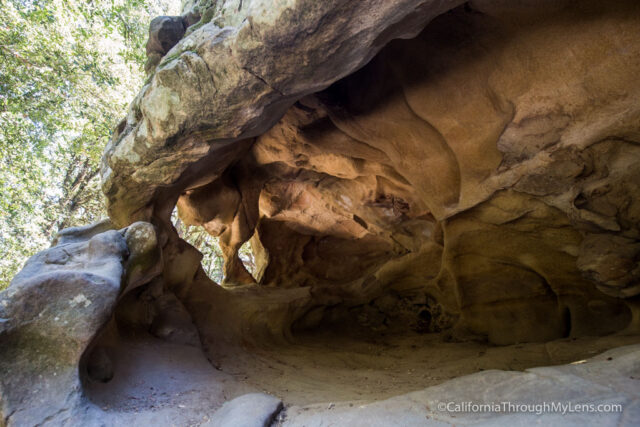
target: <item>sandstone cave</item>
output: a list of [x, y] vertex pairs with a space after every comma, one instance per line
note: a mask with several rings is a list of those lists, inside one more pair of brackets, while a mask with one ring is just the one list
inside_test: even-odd
[[[637, 1], [545, 0], [389, 0], [191, 1], [185, 3], [182, 16], [154, 19], [147, 48], [149, 78], [105, 149], [101, 174], [110, 220], [61, 232], [52, 248], [34, 256], [0, 298], [1, 424], [12, 425], [349, 425], [639, 425], [640, 413], [640, 5]], [[435, 407], [440, 401], [518, 401], [537, 404], [543, 400], [622, 404], [622, 412], [561, 414], [449, 413]], [[217, 284], [204, 273], [199, 251], [179, 237], [171, 217], [175, 209], [181, 221], [218, 237], [224, 257], [224, 280]], [[256, 269], [248, 273], [237, 253], [250, 241]]]

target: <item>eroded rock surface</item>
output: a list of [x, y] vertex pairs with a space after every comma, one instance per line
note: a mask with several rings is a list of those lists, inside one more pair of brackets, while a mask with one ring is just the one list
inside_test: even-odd
[[[290, 383], [310, 387], [327, 375], [304, 365], [310, 354], [297, 345], [323, 332], [362, 339], [353, 353], [332, 355], [353, 364], [373, 363], [361, 348], [382, 349], [391, 335], [409, 343], [400, 353], [431, 342], [479, 343], [506, 345], [540, 342], [528, 366], [568, 361], [551, 355], [552, 343], [603, 336], [617, 344], [632, 342], [640, 331], [640, 101], [640, 7], [636, 1], [554, 0], [393, 0], [329, 1], [203, 0], [186, 2], [182, 16], [154, 19], [147, 48], [149, 77], [106, 148], [101, 173], [111, 221], [62, 233], [56, 246], [33, 259], [6, 293], [13, 300], [0, 309], [0, 339], [18, 340], [3, 348], [3, 368], [15, 364], [27, 376], [4, 380], [24, 383], [39, 372], [40, 354], [18, 339], [23, 334], [40, 334], [39, 321], [71, 344], [52, 356], [63, 368], [46, 368], [47, 384], [60, 384], [74, 402], [81, 397], [76, 364], [92, 339], [94, 348], [87, 358], [93, 399], [116, 413], [85, 405], [85, 420], [103, 416], [106, 424], [127, 421], [204, 423], [227, 417], [248, 416], [250, 422], [267, 423], [278, 410], [281, 396], [265, 398], [264, 412], [251, 416], [233, 397], [253, 390], [234, 387], [249, 380], [247, 366], [309, 376]], [[522, 373], [498, 371], [479, 374], [415, 394], [362, 406], [335, 405], [326, 411], [299, 405], [281, 413], [279, 421], [293, 425], [331, 422], [420, 424], [427, 418], [446, 424], [457, 422], [428, 408], [437, 393], [460, 397], [494, 387], [496, 400], [517, 389], [527, 389], [526, 402], [545, 392], [568, 401], [625, 401], [625, 414], [603, 418], [604, 422], [634, 426], [637, 418], [637, 348], [607, 361]], [[198, 383], [197, 403], [159, 394], [161, 403], [141, 397], [142, 416], [122, 413], [138, 407], [108, 393], [134, 387], [142, 397], [147, 388], [129, 384], [121, 372], [146, 382], [141, 363], [129, 366], [124, 348], [135, 348], [152, 335], [151, 344], [187, 357], [155, 368], [164, 375], [182, 362], [201, 361], [200, 345], [213, 367], [231, 374], [233, 379], [202, 369], [212, 388]], [[80, 278], [63, 276], [53, 307], [88, 324], [80, 336], [50, 327], [53, 310], [32, 323], [20, 321], [52, 282], [35, 274], [42, 265], [56, 277], [71, 266], [83, 271]], [[201, 266], [202, 254], [179, 236], [170, 220], [176, 205], [181, 221], [218, 237], [225, 259], [223, 287], [209, 279]], [[26, 388], [2, 396], [5, 417], [31, 417], [25, 423], [67, 419], [67, 409], [55, 413], [45, 408], [75, 408], [45, 390], [18, 404]], [[82, 288], [87, 300], [105, 302], [94, 314], [64, 306]], [[239, 247], [250, 240], [257, 266], [251, 275], [238, 256]], [[467, 423], [520, 423], [531, 418], [460, 418]], [[180, 379], [175, 382], [186, 395], [191, 392]], [[189, 382], [193, 372], [185, 370], [180, 378]], [[417, 339], [430, 333], [437, 341]], [[98, 278], [110, 285], [96, 288]], [[557, 422], [553, 416], [534, 421]]]
[[[147, 220], [154, 209], [162, 209], [160, 199], [177, 197], [185, 188], [177, 188], [160, 196], [160, 186], [173, 186], [182, 176], [187, 186], [200, 186], [207, 176], [216, 177], [247, 148], [236, 141], [257, 136], [270, 128], [297, 98], [322, 89], [367, 63], [386, 43], [395, 38], [415, 36], [428, 21], [462, 1], [411, 0], [323, 1], [233, 1], [199, 2], [204, 21], [194, 24], [195, 28], [164, 56], [153, 76], [134, 101], [130, 113], [106, 150], [102, 173], [104, 190], [110, 200], [109, 215], [120, 226], [127, 225], [132, 218]], [[205, 157], [209, 160], [204, 171], [186, 171], [189, 167]], [[216, 18], [209, 17], [208, 4]]]
[[[136, 99], [126, 122], [105, 152], [103, 179], [112, 218], [123, 223], [152, 218], [166, 234], [164, 278], [196, 323], [205, 349], [216, 367], [232, 366], [236, 346], [275, 346], [293, 341], [304, 331], [327, 328], [393, 333], [445, 333], [453, 340], [485, 339], [500, 345], [617, 333], [637, 334], [640, 324], [638, 306], [639, 183], [640, 89], [636, 76], [640, 68], [640, 11], [636, 2], [478, 0], [469, 2], [322, 2], [196, 2], [187, 4], [184, 15], [193, 21], [184, 38], [163, 58], [155, 74]], [[199, 253], [176, 237], [168, 218], [175, 203], [181, 220], [219, 237], [225, 260], [223, 288], [216, 287], [198, 266]], [[258, 267], [251, 276], [238, 257], [239, 247], [250, 240]]]
[[104, 347], [95, 345], [95, 340], [113, 317], [118, 299], [135, 287], [144, 284], [157, 275], [162, 266], [158, 251], [155, 229], [151, 224], [139, 222], [120, 230], [114, 230], [109, 220], [88, 226], [65, 229], [54, 238], [54, 246], [30, 258], [23, 269], [0, 296], [0, 423], [9, 425], [80, 424], [96, 421], [100, 411], [87, 401], [82, 391], [82, 382], [88, 378], [93, 381], [109, 382], [114, 376], [112, 363]]
[[[175, 236], [168, 218], [175, 202], [184, 224], [200, 226], [219, 239], [225, 258], [225, 285], [258, 284], [268, 292], [277, 288], [291, 291], [270, 294], [284, 311], [278, 318], [275, 336], [327, 323], [363, 323], [374, 328], [452, 329], [460, 336], [475, 335], [499, 344], [634, 331], [637, 316], [639, 216], [639, 124], [640, 14], [636, 2], [506, 2], [483, 0], [466, 3], [411, 1], [313, 3], [224, 2], [188, 4], [184, 15], [193, 21], [183, 38], [169, 51], [132, 106], [130, 115], [105, 152], [103, 179], [112, 219], [123, 225], [139, 219], [157, 222], [166, 234], [165, 275], [172, 277], [170, 288], [183, 300], [212, 344], [225, 332], [209, 331], [213, 318], [222, 323], [219, 306], [207, 315], [195, 301], [212, 298], [234, 301], [238, 298], [221, 290], [213, 291], [197, 265], [199, 256]], [[238, 248], [250, 239], [259, 265], [254, 278], [238, 258]], [[232, 314], [234, 324], [255, 321], [254, 314]], [[247, 310], [262, 318], [259, 307]], [[188, 268], [176, 258], [190, 259]]]
[[[59, 244], [32, 257], [6, 290], [0, 294], [0, 391], [2, 423], [19, 426], [65, 423], [84, 412], [79, 366], [81, 358], [98, 332], [109, 320], [121, 290], [121, 279], [124, 272], [123, 264], [129, 255], [123, 234], [112, 229], [85, 239], [77, 238], [72, 242]], [[65, 232], [67, 242], [72, 233]]]

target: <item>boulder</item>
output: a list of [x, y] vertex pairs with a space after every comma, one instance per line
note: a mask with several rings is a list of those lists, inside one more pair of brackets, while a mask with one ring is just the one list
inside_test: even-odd
[[149, 37], [146, 46], [147, 55], [153, 53], [157, 53], [163, 56], [180, 41], [184, 34], [187, 26], [185, 20], [179, 16], [159, 16], [152, 20], [149, 27]]
[[[45, 423], [62, 424], [71, 420], [84, 410], [80, 374], [80, 362], [91, 342], [111, 316], [121, 290], [124, 267], [129, 252], [122, 232], [111, 230], [67, 243], [61, 243], [32, 257], [6, 290], [0, 293], [0, 318], [4, 319], [0, 326], [0, 388], [2, 421], [8, 425], [40, 425]], [[60, 234], [70, 235], [70, 230]]]
[[262, 393], [251, 393], [236, 398], [225, 403], [213, 416], [209, 422], [205, 424], [208, 427], [223, 427], [227, 426], [248, 427], [268, 427], [274, 422], [279, 412], [283, 407], [282, 401], [272, 396]]
[[113, 376], [111, 363], [103, 348], [93, 348], [92, 343], [112, 317], [117, 302], [128, 284], [149, 280], [156, 274], [153, 269], [158, 260], [149, 255], [157, 252], [157, 241], [152, 224], [138, 223], [122, 230], [110, 230], [110, 223], [102, 222], [91, 226], [62, 230], [51, 248], [37, 254], [28, 260], [23, 269], [0, 295], [0, 422], [9, 425], [38, 425], [49, 423], [58, 425], [77, 421], [95, 409], [85, 399], [82, 390], [82, 380], [86, 377], [99, 381], [109, 381]]

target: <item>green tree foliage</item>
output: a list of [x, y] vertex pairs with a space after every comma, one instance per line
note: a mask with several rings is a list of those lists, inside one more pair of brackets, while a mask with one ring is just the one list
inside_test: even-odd
[[[172, 221], [180, 237], [188, 242], [203, 254], [203, 258], [201, 264], [206, 274], [217, 283], [221, 283], [224, 278], [223, 269], [223, 256], [222, 251], [219, 245], [219, 238], [209, 235], [203, 227], [187, 226], [181, 221], [177, 215], [177, 209], [175, 209], [172, 215]], [[247, 242], [239, 249], [238, 254], [246, 269], [253, 275], [256, 269], [255, 259], [250, 242]]]
[[142, 84], [144, 76], [143, 68], [148, 24], [153, 17], [163, 14], [177, 14], [178, 5], [173, 0], [6, 0], [0, 8], [0, 253], [0, 289], [5, 286], [22, 266], [26, 258], [47, 247], [52, 237], [62, 228], [92, 222], [105, 215], [102, 195], [99, 188], [99, 162], [102, 151], [119, 119], [123, 118], [128, 103]]

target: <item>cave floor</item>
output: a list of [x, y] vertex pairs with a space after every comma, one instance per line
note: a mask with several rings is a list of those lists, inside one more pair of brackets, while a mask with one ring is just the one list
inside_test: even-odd
[[611, 348], [640, 342], [640, 336], [613, 335], [615, 336], [556, 340], [548, 343], [530, 343], [499, 347], [479, 342], [447, 342], [442, 334], [382, 334], [370, 335], [336, 334], [334, 330], [297, 335], [293, 344], [266, 348], [246, 348], [221, 362], [219, 370], [208, 363], [201, 348], [167, 342], [147, 335], [123, 339], [112, 353], [115, 375], [108, 383], [91, 383], [85, 388], [88, 398], [117, 423], [132, 420], [146, 424], [160, 423], [164, 425], [198, 425], [206, 422], [224, 402], [247, 393], [262, 391], [280, 397], [287, 406], [357, 402], [372, 402], [437, 385], [453, 378], [489, 369], [522, 370], [530, 367], [570, 363], [592, 357]]
[[104, 383], [91, 381], [85, 385], [85, 392], [90, 401], [104, 411], [102, 417], [106, 424], [123, 425], [134, 423], [138, 425], [199, 425], [208, 421], [210, 416], [226, 401], [243, 394], [257, 391], [252, 387], [236, 381], [230, 376], [213, 368], [199, 347], [167, 342], [146, 334], [138, 334], [137, 336], [123, 338], [110, 353], [115, 374], [111, 381]]
[[295, 344], [270, 348], [249, 349], [240, 356], [225, 360], [221, 369], [243, 383], [279, 397], [287, 404], [300, 405], [323, 402], [358, 401], [374, 401], [426, 388], [460, 376], [491, 369], [510, 370], [522, 370], [533, 367], [566, 364], [592, 357], [611, 348], [640, 342], [640, 336], [618, 335], [603, 337], [569, 338], [543, 343], [528, 343], [506, 346], [496, 346], [478, 342], [447, 342], [441, 334], [378, 335], [374, 337], [341, 335], [330, 332], [319, 332], [295, 337]]

